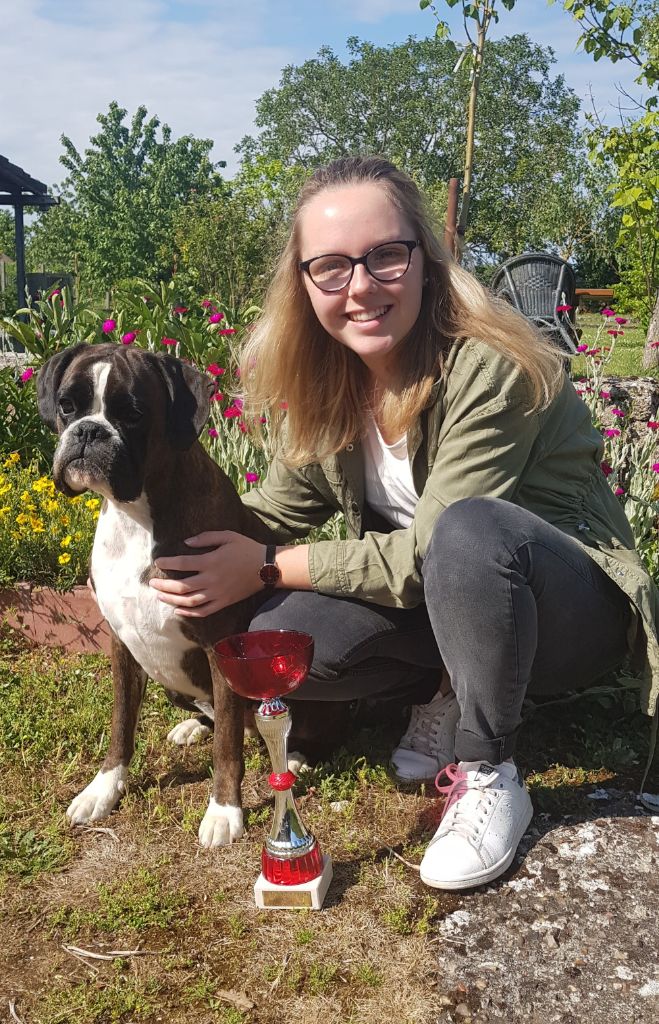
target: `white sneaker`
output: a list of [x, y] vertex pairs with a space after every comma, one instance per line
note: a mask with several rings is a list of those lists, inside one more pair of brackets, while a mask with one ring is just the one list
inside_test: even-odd
[[408, 728], [390, 757], [398, 778], [404, 781], [419, 781], [435, 778], [439, 770], [455, 760], [454, 744], [456, 727], [460, 717], [460, 711], [454, 691], [444, 695], [438, 692], [428, 704], [413, 706]]
[[446, 803], [439, 826], [425, 853], [420, 866], [420, 877], [428, 886], [450, 890], [466, 889], [492, 881], [504, 872], [512, 862], [518, 845], [532, 818], [533, 810], [530, 797], [516, 766], [511, 761], [496, 766], [478, 761], [448, 765], [444, 771], [451, 785], [437, 786], [439, 792], [446, 795]]

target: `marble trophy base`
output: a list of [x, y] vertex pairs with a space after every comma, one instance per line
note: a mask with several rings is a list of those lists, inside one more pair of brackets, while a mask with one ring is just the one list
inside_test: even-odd
[[333, 875], [332, 863], [329, 855], [323, 855], [323, 873], [311, 881], [296, 885], [285, 886], [272, 883], [265, 879], [263, 872], [259, 876], [254, 887], [256, 906], [260, 909], [305, 909], [320, 910]]

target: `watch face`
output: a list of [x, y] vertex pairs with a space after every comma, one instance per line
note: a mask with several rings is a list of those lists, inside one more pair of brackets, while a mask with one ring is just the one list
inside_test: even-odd
[[275, 586], [281, 575], [279, 568], [273, 563], [266, 563], [261, 568], [259, 574], [260, 577], [265, 586]]

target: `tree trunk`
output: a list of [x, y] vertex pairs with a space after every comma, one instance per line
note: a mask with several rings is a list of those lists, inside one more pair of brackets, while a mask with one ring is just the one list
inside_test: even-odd
[[653, 312], [648, 329], [643, 357], [643, 368], [646, 369], [659, 367], [659, 293], [658, 291]]

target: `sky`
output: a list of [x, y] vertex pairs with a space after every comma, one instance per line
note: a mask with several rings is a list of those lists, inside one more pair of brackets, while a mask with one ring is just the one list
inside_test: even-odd
[[[65, 133], [81, 151], [97, 128], [95, 117], [115, 100], [132, 114], [141, 103], [171, 127], [174, 137], [188, 134], [214, 140], [213, 160], [227, 160], [227, 176], [235, 173], [239, 162], [233, 148], [244, 135], [252, 133], [256, 101], [265, 90], [278, 84], [282, 67], [312, 58], [324, 44], [345, 57], [345, 40], [352, 35], [383, 46], [403, 41], [411, 34], [421, 38], [434, 35], [435, 22], [430, 11], [419, 11], [418, 0], [197, 0], [0, 0], [0, 66], [3, 70], [3, 99], [0, 117], [0, 153], [49, 186], [62, 181], [66, 172], [58, 160], [62, 152], [60, 136]], [[606, 120], [614, 121], [618, 82], [635, 93], [633, 68], [603, 60], [598, 63], [575, 49], [578, 30], [559, 2], [550, 7], [547, 0], [518, 0], [512, 13], [502, 9], [500, 22], [491, 32], [492, 38], [523, 32], [542, 45], [551, 45], [556, 55], [555, 73], [561, 73], [589, 108], [592, 98]], [[465, 39], [457, 8], [450, 10], [442, 0], [434, 0], [457, 43]]]

